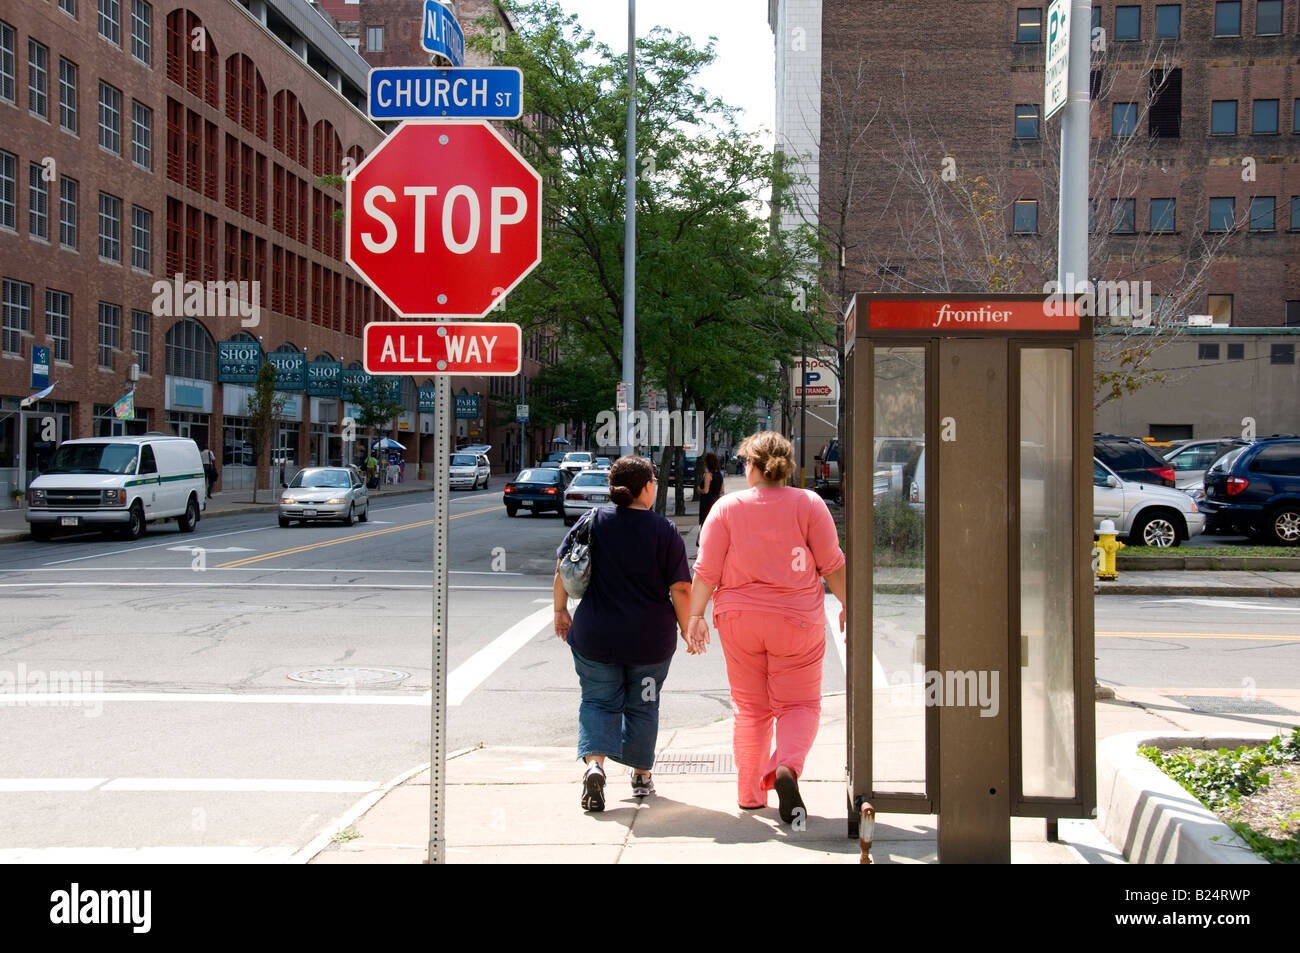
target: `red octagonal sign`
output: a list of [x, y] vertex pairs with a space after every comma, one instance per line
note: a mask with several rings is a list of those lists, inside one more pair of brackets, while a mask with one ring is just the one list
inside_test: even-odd
[[482, 317], [539, 263], [541, 256], [541, 179], [537, 172], [485, 121], [405, 121], [355, 169], [346, 181], [346, 260], [400, 315], [408, 317]]

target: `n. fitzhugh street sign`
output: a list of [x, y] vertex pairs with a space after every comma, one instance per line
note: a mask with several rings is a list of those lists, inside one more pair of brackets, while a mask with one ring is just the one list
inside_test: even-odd
[[1045, 83], [1044, 97], [1045, 119], [1049, 119], [1066, 103], [1068, 96], [1068, 72], [1071, 0], [1053, 0], [1048, 9], [1046, 25], [1047, 29]]
[[387, 375], [438, 375], [515, 376], [520, 370], [522, 337], [520, 325], [500, 323], [478, 323], [466, 324], [411, 322], [376, 322], [365, 325], [363, 337], [365, 370], [369, 373]]
[[346, 182], [345, 260], [403, 317], [482, 317], [541, 261], [541, 177], [490, 124], [481, 120], [454, 122], [406, 120], [353, 171]]
[[448, 7], [436, 0], [425, 0], [422, 22], [422, 31], [421, 40], [423, 49], [428, 52], [444, 56], [453, 66], [458, 67], [463, 64], [464, 52], [464, 35], [456, 17]]

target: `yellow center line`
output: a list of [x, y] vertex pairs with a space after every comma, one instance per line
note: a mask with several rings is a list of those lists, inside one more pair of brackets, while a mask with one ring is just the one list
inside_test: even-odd
[[1096, 631], [1095, 636], [1099, 638], [1134, 638], [1183, 639], [1228, 639], [1278, 641], [1300, 641], [1300, 636], [1257, 634], [1189, 633], [1143, 632], [1112, 632]]
[[[257, 562], [350, 542], [431, 525], [438, 522], [437, 518], [404, 525], [347, 536], [239, 559], [218, 565], [216, 568], [240, 568]], [[503, 509], [503, 506], [491, 506], [450, 516], [449, 520], [476, 515]]]

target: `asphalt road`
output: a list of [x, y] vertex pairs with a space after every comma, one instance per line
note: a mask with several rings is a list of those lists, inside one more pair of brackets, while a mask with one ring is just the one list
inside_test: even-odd
[[[287, 860], [363, 796], [429, 758], [432, 495], [380, 499], [365, 524], [278, 528], [273, 512], [203, 521], [195, 535], [160, 526], [134, 544], [83, 537], [0, 546], [0, 679], [7, 679], [6, 743], [0, 750], [0, 788], [7, 808], [0, 820], [0, 859], [170, 859], [180, 849], [188, 859]], [[550, 631], [553, 553], [565, 530], [554, 515], [507, 518], [497, 490], [452, 494], [448, 751], [473, 745], [574, 745], [578, 682], [567, 649]], [[1122, 685], [1236, 689], [1249, 677], [1261, 688], [1300, 684], [1296, 606], [1289, 600], [1167, 600], [1109, 597], [1098, 601], [1098, 676]], [[702, 658], [678, 652], [666, 685], [660, 723], [667, 728], [707, 723], [730, 715], [725, 671], [717, 644]], [[882, 601], [877, 675], [909, 670], [919, 603], [912, 595]], [[842, 641], [829, 635], [823, 690], [843, 690]], [[315, 675], [335, 678], [330, 682], [295, 680]]]

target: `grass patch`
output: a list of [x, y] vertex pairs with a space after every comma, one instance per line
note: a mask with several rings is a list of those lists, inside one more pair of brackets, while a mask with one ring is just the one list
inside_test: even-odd
[[1165, 548], [1127, 545], [1118, 553], [1123, 556], [1151, 557], [1164, 556], [1195, 557], [1300, 557], [1300, 548], [1294, 547], [1260, 546], [1223, 546], [1189, 547], [1185, 545], [1174, 548]]
[[355, 827], [349, 827], [339, 831], [332, 836], [331, 840], [335, 843], [346, 843], [361, 837], [362, 835]]

